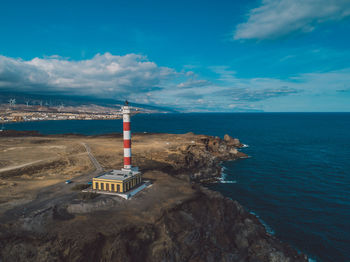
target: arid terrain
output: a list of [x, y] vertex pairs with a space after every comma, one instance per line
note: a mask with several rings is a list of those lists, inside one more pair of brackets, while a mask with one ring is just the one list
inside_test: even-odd
[[[0, 202], [1, 212], [18, 204], [33, 200], [41, 189], [54, 184], [61, 183], [68, 179], [73, 180], [83, 174], [87, 174], [93, 172], [95, 168], [89, 157], [87, 150], [84, 145], [89, 147], [93, 155], [105, 170], [122, 167], [123, 155], [123, 141], [121, 135], [115, 134], [116, 135], [94, 137], [78, 136], [55, 136], [17, 137], [0, 137]], [[168, 156], [172, 157], [176, 156], [178, 147], [194, 144], [198, 138], [192, 135], [146, 134], [136, 134], [133, 138], [133, 164], [144, 170], [162, 167], [166, 167], [169, 163]]]
[[[72, 135], [54, 136], [9, 132], [0, 135], [0, 261], [306, 261], [306, 257], [267, 233], [263, 226], [256, 217], [247, 212], [240, 204], [205, 188], [200, 184], [216, 181], [220, 174], [220, 161], [244, 158], [245, 154], [239, 152], [240, 141], [227, 136], [223, 139], [190, 133], [182, 135], [162, 134], [134, 134], [133, 139], [133, 164], [139, 167], [143, 173], [143, 179], [151, 181], [151, 185], [129, 200], [125, 200], [116, 196], [99, 195], [88, 198], [79, 190], [74, 190], [76, 185], [85, 184], [104, 170], [122, 167], [122, 134], [115, 134], [92, 137]], [[73, 180], [70, 185], [63, 182], [68, 179]]]

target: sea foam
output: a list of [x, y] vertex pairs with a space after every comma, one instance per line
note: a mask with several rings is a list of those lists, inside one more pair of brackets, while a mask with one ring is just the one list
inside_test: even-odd
[[250, 211], [251, 214], [257, 217], [264, 227], [267, 233], [271, 234], [269, 235], [274, 235], [275, 233], [273, 229], [264, 221], [260, 218], [260, 216], [255, 213], [256, 212]]

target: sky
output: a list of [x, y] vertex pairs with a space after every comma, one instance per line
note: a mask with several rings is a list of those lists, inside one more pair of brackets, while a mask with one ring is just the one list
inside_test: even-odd
[[350, 112], [350, 0], [295, 0], [177, 1], [109, 1], [105, 0], [93, 1], [33, 1], [0, 0], [0, 91], [8, 90], [42, 94], [83, 95], [102, 98], [127, 99], [133, 102], [168, 107], [184, 112]]

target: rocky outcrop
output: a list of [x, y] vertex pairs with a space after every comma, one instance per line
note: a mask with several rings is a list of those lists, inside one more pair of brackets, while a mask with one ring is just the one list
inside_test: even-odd
[[241, 147], [240, 141], [227, 135], [222, 139], [216, 137], [191, 135], [194, 140], [175, 148], [170, 148], [168, 152], [152, 155], [152, 159], [146, 159], [141, 166], [148, 178], [154, 182], [153, 186], [130, 200], [117, 199], [110, 196], [100, 196], [88, 202], [80, 203], [83, 210], [74, 209], [72, 203], [66, 201], [7, 224], [0, 225], [0, 261], [121, 261], [125, 262], [138, 261], [162, 262], [169, 261], [209, 261], [222, 262], [231, 261], [292, 262], [307, 261], [307, 257], [269, 234], [256, 216], [249, 213], [238, 203], [204, 187], [198, 182], [213, 179], [220, 175], [220, 162], [247, 156], [237, 150]]
[[243, 146], [242, 145], [239, 140], [240, 139], [234, 138], [233, 138], [227, 134], [224, 137], [224, 141], [229, 145], [239, 147]]
[[[112, 221], [116, 213], [110, 212], [110, 218], [101, 216], [101, 220], [90, 219], [88, 224], [86, 221], [73, 220], [69, 225], [65, 224], [66, 229], [62, 229], [61, 221], [56, 221], [57, 229], [45, 233], [15, 233], [2, 231], [1, 237], [1, 256], [4, 261], [117, 261], [125, 262], [132, 261], [211, 261], [215, 262], [224, 261], [276, 261], [280, 262], [301, 261], [307, 261], [306, 257], [267, 233], [256, 217], [250, 214], [238, 203], [224, 197], [220, 194], [203, 188], [197, 187], [195, 196], [161, 212], [160, 216], [152, 223], [135, 223], [130, 221], [121, 225], [115, 226]], [[52, 219], [59, 219], [55, 213], [52, 209]], [[96, 223], [104, 223], [104, 227]], [[94, 230], [95, 226], [99, 231]]]
[[152, 160], [168, 164], [164, 168], [166, 172], [180, 176], [183, 178], [187, 178], [191, 181], [204, 182], [215, 181], [221, 174], [221, 168], [220, 163], [223, 161], [234, 160], [247, 157], [247, 155], [237, 150], [242, 146], [242, 145], [238, 139], [233, 138], [228, 135], [225, 135], [224, 139], [217, 137], [201, 135], [195, 137], [194, 143], [185, 144], [173, 149], [167, 154], [162, 154], [154, 155]]
[[196, 197], [177, 206], [170, 210], [167, 210], [157, 224], [161, 230], [161, 235], [166, 235], [165, 240], [156, 249], [153, 245], [152, 256], [155, 261], [267, 261], [306, 261], [306, 257], [298, 253], [287, 245], [283, 244], [272, 236], [267, 234], [264, 228], [255, 216], [249, 214], [238, 202], [222, 197], [222, 195], [208, 190], [201, 189], [196, 196]]

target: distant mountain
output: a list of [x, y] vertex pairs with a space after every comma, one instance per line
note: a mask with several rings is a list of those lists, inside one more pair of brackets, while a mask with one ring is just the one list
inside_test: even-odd
[[[27, 102], [32, 105], [38, 105], [41, 101], [45, 105], [54, 106], [58, 106], [62, 104], [65, 106], [73, 106], [92, 105], [97, 105], [106, 107], [117, 108], [124, 104], [124, 101], [120, 100], [113, 99], [99, 98], [87, 96], [78, 96], [58, 95], [54, 94], [50, 95], [44, 94], [34, 94], [21, 92], [7, 91], [0, 91], [0, 104], [6, 104], [12, 98], [16, 99], [16, 104], [24, 104]], [[175, 113], [177, 111], [171, 108], [154, 106], [136, 103], [129, 101], [130, 106], [138, 107], [150, 110]]]

